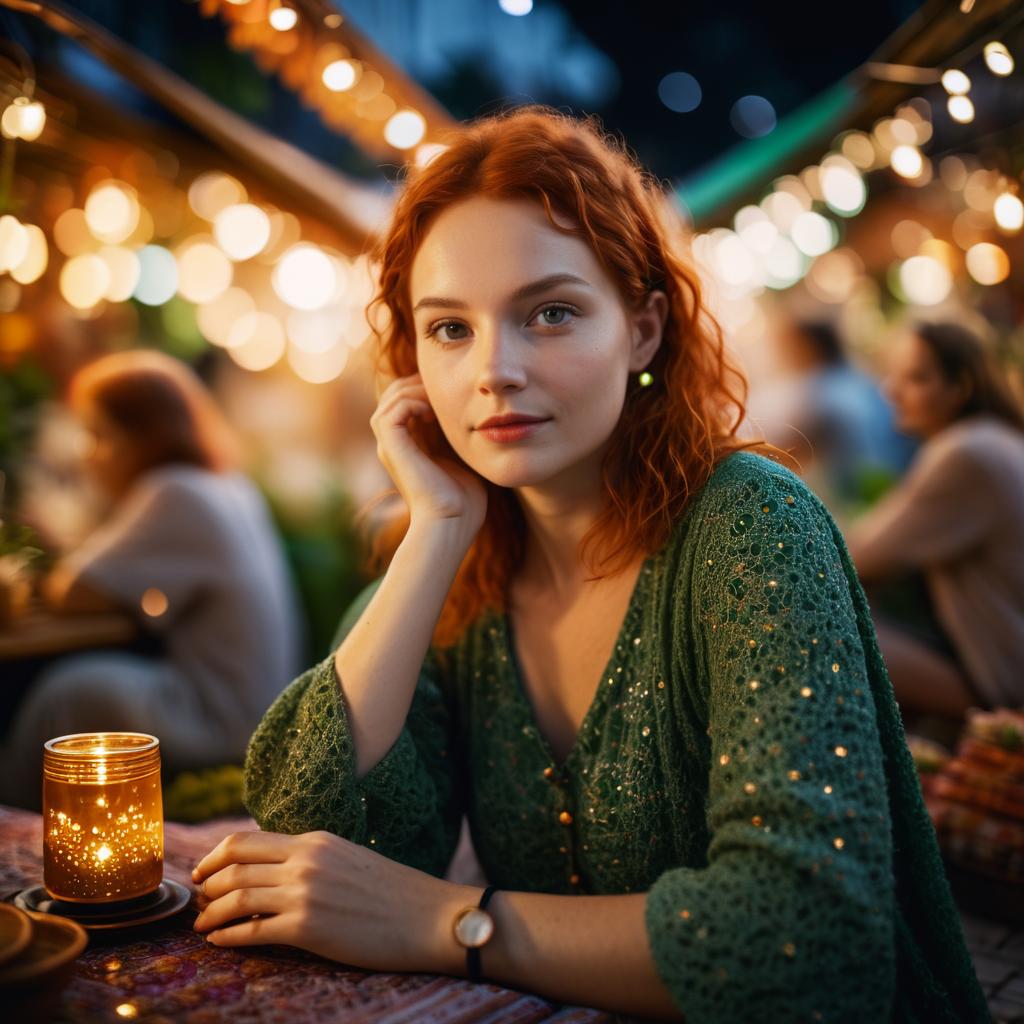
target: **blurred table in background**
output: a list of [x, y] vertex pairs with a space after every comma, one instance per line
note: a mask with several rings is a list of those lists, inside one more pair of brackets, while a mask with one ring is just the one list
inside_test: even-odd
[[130, 650], [142, 654], [156, 654], [162, 648], [157, 641], [144, 635], [131, 615], [121, 612], [80, 613], [59, 615], [47, 609], [41, 601], [35, 599], [24, 612], [11, 618], [0, 621], [0, 738], [6, 733], [20, 703], [37, 675], [50, 663], [60, 657], [78, 652], [96, 649]]
[[[197, 913], [192, 905], [175, 917], [129, 932], [91, 932], [89, 946], [73, 964], [68, 983], [58, 991], [40, 993], [37, 1019], [94, 1024], [127, 1020], [177, 1022], [243, 1021], [247, 1024], [324, 1024], [337, 1021], [371, 1024], [427, 1024], [432, 1021], [459, 1024], [488, 1021], [515, 1024], [608, 1024], [628, 1019], [585, 1008], [554, 1005], [541, 998], [498, 986], [438, 975], [373, 973], [352, 969], [292, 947], [274, 945], [231, 949], [214, 947], [191, 929]], [[0, 897], [5, 898], [42, 879], [42, 816], [0, 805]], [[251, 818], [224, 818], [198, 825], [165, 822], [165, 876], [193, 890], [190, 868], [228, 833], [256, 828]]]
[[49, 610], [40, 602], [36, 602], [23, 614], [0, 624], [0, 661], [32, 657], [47, 657], [79, 650], [100, 647], [119, 647], [132, 644], [138, 637], [137, 623], [130, 615], [120, 612], [80, 613], [59, 615]]

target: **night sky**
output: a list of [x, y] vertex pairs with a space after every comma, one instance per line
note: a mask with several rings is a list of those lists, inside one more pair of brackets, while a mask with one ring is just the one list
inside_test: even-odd
[[[534, 80], [528, 93], [518, 94], [502, 86], [486, 60], [463, 50], [445, 76], [425, 76], [419, 68], [406, 68], [460, 120], [524, 99], [534, 99], [582, 113], [598, 113], [609, 130], [622, 133], [643, 162], [659, 176], [675, 183], [743, 139], [729, 122], [734, 101], [747, 94], [765, 96], [781, 118], [863, 62], [920, 4], [914, 0], [863, 0], [855, 6], [833, 7], [803, 0], [774, 5], [758, 0], [673, 5], [661, 0], [632, 0], [628, 3], [602, 3], [585, 0], [536, 0], [535, 11], [524, 19], [502, 18], [527, 24], [548, 4], [563, 9], [574, 30], [615, 64], [619, 83], [602, 102], [585, 106], [557, 90], [539, 91]], [[226, 105], [335, 166], [361, 178], [394, 178], [398, 165], [380, 167], [326, 127], [276, 80], [260, 73], [247, 55], [229, 50], [221, 21], [201, 18], [193, 2], [170, 0], [141, 5], [132, 0], [70, 0], [70, 4], [205, 90]], [[102, 68], [88, 69], [88, 60], [74, 44], [59, 41], [31, 17], [1, 11], [0, 32], [30, 45], [38, 59], [58, 54], [77, 63], [72, 73], [84, 84], [110, 89]], [[360, 25], [358, 3], [351, 4], [352, 21], [395, 60], [395, 39], [406, 40], [405, 23], [429, 27], [454, 0], [390, 0], [382, 6], [391, 20], [377, 19], [393, 29], [396, 11], [406, 19], [390, 40], [375, 37], [373, 24]], [[682, 71], [697, 77], [703, 93], [701, 104], [688, 114], [671, 111], [659, 100], [658, 85], [665, 74]], [[488, 44], [498, 0], [472, 0], [481, 47]], [[167, 116], [142, 97], [131, 98], [127, 89], [118, 98], [155, 118]], [[463, 26], [472, 37], [474, 21]], [[419, 40], [420, 55], [430, 42]]]

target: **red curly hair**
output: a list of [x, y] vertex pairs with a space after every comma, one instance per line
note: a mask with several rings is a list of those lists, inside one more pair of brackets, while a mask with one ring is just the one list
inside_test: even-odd
[[[581, 541], [579, 556], [595, 579], [613, 575], [664, 546], [674, 525], [723, 456], [742, 448], [770, 448], [759, 441], [740, 441], [736, 432], [745, 414], [746, 380], [727, 355], [722, 330], [703, 302], [701, 285], [691, 261], [682, 255], [683, 221], [670, 210], [662, 188], [618, 139], [605, 134], [595, 116], [579, 119], [537, 103], [485, 117], [457, 129], [446, 141], [448, 147], [408, 175], [389, 227], [371, 253], [380, 268], [378, 292], [369, 305], [370, 321], [386, 307], [387, 326], [378, 332], [378, 373], [394, 378], [418, 372], [409, 282], [413, 258], [435, 217], [454, 202], [474, 196], [537, 200], [555, 229], [581, 235], [617, 284], [626, 307], [636, 310], [652, 289], [663, 289], [670, 304], [661, 344], [648, 367], [654, 385], [642, 387], [631, 376], [622, 415], [601, 467], [607, 506]], [[513, 491], [487, 482], [487, 516], [451, 587], [432, 639], [438, 648], [450, 647], [485, 608], [505, 610], [508, 584], [523, 559], [527, 527]], [[375, 575], [383, 572], [408, 529], [409, 513], [379, 529], [372, 541], [369, 568]], [[416, 441], [427, 453], [460, 461], [436, 423], [414, 420], [407, 424]], [[573, 221], [572, 229], [556, 223], [556, 214]]]

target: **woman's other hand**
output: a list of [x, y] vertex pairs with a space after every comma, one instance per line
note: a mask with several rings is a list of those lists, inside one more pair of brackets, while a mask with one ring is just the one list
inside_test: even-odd
[[369, 849], [323, 830], [297, 835], [254, 831], [232, 833], [201, 859], [192, 874], [203, 908], [193, 927], [218, 946], [286, 944], [350, 965], [372, 970], [454, 972], [464, 957], [451, 934], [451, 923], [458, 909], [475, 903], [480, 893], [471, 887], [458, 886], [389, 859]]
[[415, 416], [427, 421], [436, 420], [420, 375], [416, 374], [395, 379], [382, 393], [369, 422], [377, 439], [377, 453], [408, 507], [413, 521], [457, 519], [463, 523], [470, 539], [478, 532], [486, 516], [487, 494], [483, 478], [462, 464], [447, 458], [434, 459], [423, 451], [408, 431], [408, 424]]

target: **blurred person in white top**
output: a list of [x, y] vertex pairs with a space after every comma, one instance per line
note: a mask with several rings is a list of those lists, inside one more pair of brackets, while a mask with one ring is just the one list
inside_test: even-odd
[[249, 736], [271, 702], [301, 666], [301, 623], [293, 586], [266, 503], [252, 482], [238, 470], [235, 441], [207, 389], [189, 367], [160, 352], [138, 350], [107, 355], [81, 369], [71, 381], [69, 402], [92, 438], [85, 465], [111, 504], [108, 518], [75, 550], [59, 561], [40, 587], [49, 606], [60, 613], [119, 609], [133, 614], [143, 629], [162, 640], [162, 656], [105, 650], [68, 656], [47, 667], [33, 682], [0, 750], [0, 797], [5, 803], [37, 807], [43, 742], [52, 737], [75, 732], [123, 730], [147, 732], [160, 738], [164, 768], [169, 772], [242, 761]]
[[[880, 643], [897, 697], [905, 711], [959, 721], [969, 707], [1020, 706], [1024, 701], [1024, 461], [1024, 414], [994, 360], [974, 333], [959, 324], [920, 322], [899, 340], [885, 389], [895, 411], [897, 428], [924, 440], [905, 478], [848, 531], [850, 552], [869, 595]], [[886, 587], [899, 577], [917, 579], [924, 585], [893, 615]]]

